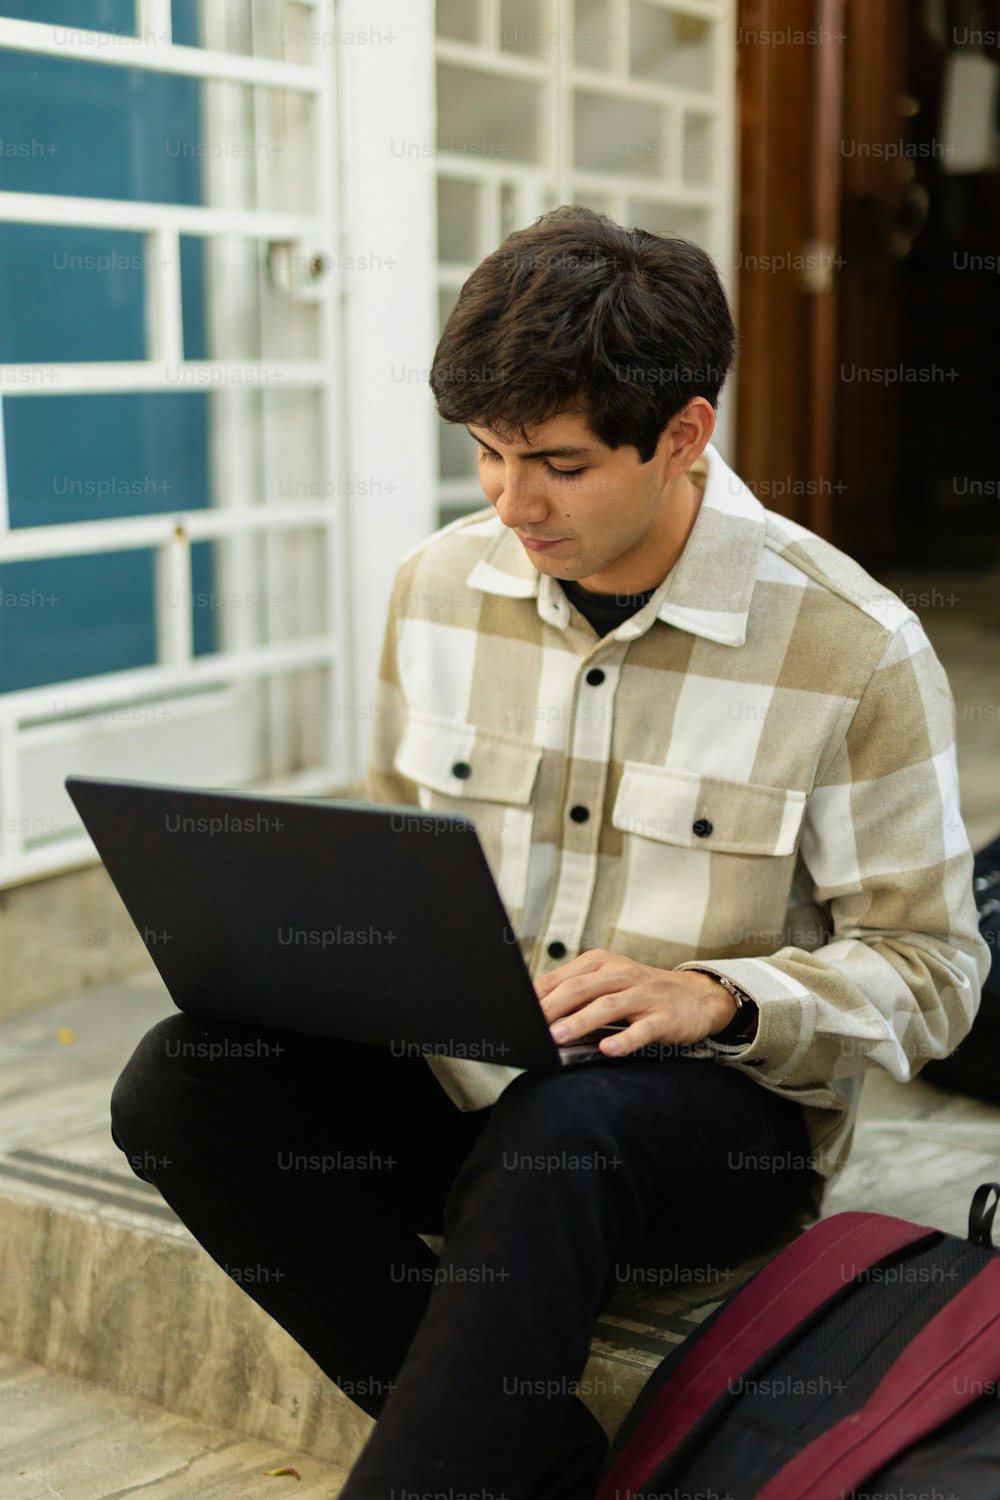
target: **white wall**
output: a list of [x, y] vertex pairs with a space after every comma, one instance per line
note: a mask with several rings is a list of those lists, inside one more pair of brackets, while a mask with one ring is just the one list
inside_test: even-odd
[[[435, 301], [434, 0], [346, 0], [338, 9], [342, 192], [343, 254], [373, 261], [366, 270], [344, 263], [344, 331], [349, 357], [344, 396], [349, 479], [370, 483], [377, 492], [349, 499], [349, 541], [353, 587], [353, 652], [356, 704], [363, 710], [373, 695], [390, 586], [401, 553], [436, 528], [436, 461], [433, 401], [426, 379], [437, 338]], [[364, 766], [370, 727], [363, 716], [356, 726], [360, 765]], [[428, 146], [422, 155], [399, 154], [399, 141]], [[352, 32], [366, 34], [368, 42], [347, 40]]]

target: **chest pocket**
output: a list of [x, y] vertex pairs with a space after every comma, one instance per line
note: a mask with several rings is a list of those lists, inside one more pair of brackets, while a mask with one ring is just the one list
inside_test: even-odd
[[411, 714], [394, 761], [394, 768], [417, 785], [421, 808], [433, 811], [460, 813], [472, 819], [511, 920], [516, 925], [524, 904], [533, 826], [532, 798], [543, 748], [498, 732], [464, 723]]
[[626, 760], [612, 810], [612, 825], [625, 835], [618, 929], [657, 943], [679, 944], [696, 956], [749, 956], [774, 951], [780, 944], [795, 863], [794, 857], [806, 801], [804, 791], [705, 776]]
[[682, 847], [725, 853], [780, 856], [794, 853], [806, 801], [805, 793], [796, 789], [785, 789], [760, 783], [743, 783], [626, 761], [612, 814], [613, 825], [618, 829]]

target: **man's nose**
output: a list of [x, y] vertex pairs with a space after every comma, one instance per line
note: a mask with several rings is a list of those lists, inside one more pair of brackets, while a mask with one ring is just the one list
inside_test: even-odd
[[540, 476], [530, 473], [518, 473], [508, 470], [504, 476], [503, 487], [494, 504], [499, 515], [505, 525], [514, 529], [525, 524], [535, 524], [545, 516], [547, 509], [544, 484]]

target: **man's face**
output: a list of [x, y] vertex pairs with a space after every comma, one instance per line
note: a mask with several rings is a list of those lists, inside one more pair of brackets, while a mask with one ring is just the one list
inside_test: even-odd
[[682, 474], [695, 455], [679, 468], [675, 450], [684, 437], [682, 415], [670, 424], [650, 462], [642, 464], [636, 447], [609, 448], [596, 437], [581, 414], [562, 413], [528, 431], [529, 442], [503, 442], [486, 427], [467, 427], [478, 445], [481, 488], [506, 527], [513, 529], [537, 571], [580, 582], [601, 592], [638, 591], [659, 584], [674, 559], [672, 554], [681, 501], [686, 504], [690, 491]]

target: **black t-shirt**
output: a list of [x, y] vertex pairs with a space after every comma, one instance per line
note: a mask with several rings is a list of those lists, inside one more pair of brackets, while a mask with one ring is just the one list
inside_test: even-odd
[[580, 611], [601, 637], [607, 634], [640, 609], [654, 593], [655, 588], [636, 594], [603, 594], [586, 589], [576, 581], [557, 579], [560, 585], [573, 605]]

